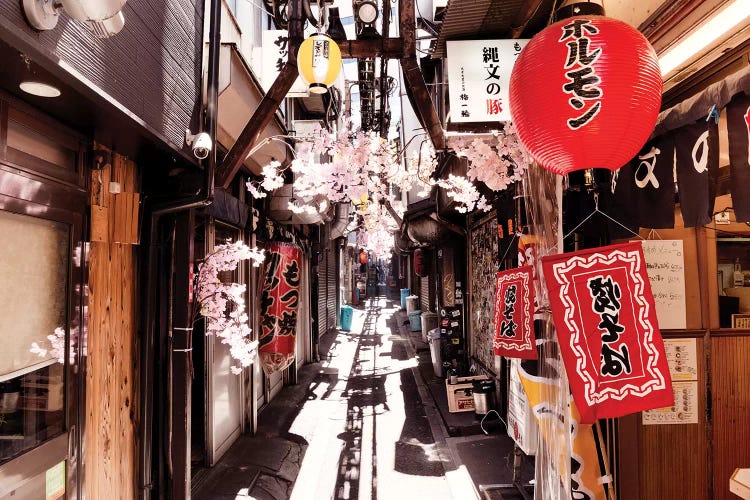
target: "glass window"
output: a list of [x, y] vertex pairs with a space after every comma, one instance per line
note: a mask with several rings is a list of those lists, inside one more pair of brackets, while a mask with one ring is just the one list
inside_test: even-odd
[[5, 235], [0, 241], [0, 333], [2, 340], [0, 355], [0, 463], [5, 461], [61, 433], [64, 422], [64, 376], [68, 294], [68, 271], [70, 231], [67, 225], [23, 215], [0, 211], [0, 234]]
[[48, 137], [43, 133], [32, 129], [27, 126], [13, 120], [9, 118], [8, 125], [7, 146], [11, 149], [27, 154], [55, 166], [71, 171], [75, 170], [77, 158], [77, 151], [71, 149]]

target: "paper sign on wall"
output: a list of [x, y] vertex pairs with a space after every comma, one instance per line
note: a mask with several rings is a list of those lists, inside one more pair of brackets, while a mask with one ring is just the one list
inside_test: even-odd
[[698, 424], [698, 365], [696, 343], [696, 338], [682, 338], [664, 340], [665, 351], [673, 381], [672, 385], [674, 396], [674, 402], [672, 406], [650, 410], [642, 412], [642, 425]]
[[45, 488], [45, 496], [46, 500], [57, 500], [63, 498], [65, 495], [65, 480], [66, 476], [65, 471], [65, 461], [62, 461], [46, 471], [45, 478], [46, 483]]
[[642, 412], [642, 419], [643, 425], [695, 424], [698, 423], [698, 381], [688, 381], [686, 382], [673, 382], [674, 402], [673, 406], [650, 410]]
[[514, 39], [510, 40], [486, 40], [446, 41], [448, 68], [450, 110], [450, 121], [455, 122], [480, 122], [507, 121], [511, 118], [509, 108], [509, 83], [513, 66], [523, 47], [528, 43], [528, 39]]
[[656, 306], [656, 312], [660, 329], [686, 329], [686, 294], [685, 289], [683, 240], [649, 240], [642, 243], [650, 283]]

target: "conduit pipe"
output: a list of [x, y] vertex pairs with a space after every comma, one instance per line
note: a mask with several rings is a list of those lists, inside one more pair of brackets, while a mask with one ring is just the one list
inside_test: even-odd
[[204, 122], [213, 145], [205, 166], [202, 187], [195, 195], [177, 198], [169, 201], [157, 204], [150, 208], [149, 245], [144, 280], [146, 291], [141, 324], [140, 369], [140, 448], [139, 470], [140, 498], [150, 500], [153, 487], [152, 467], [154, 382], [154, 355], [156, 331], [156, 290], [158, 282], [156, 273], [158, 253], [157, 239], [160, 218], [164, 215], [210, 205], [214, 197], [214, 179], [217, 155], [216, 141], [221, 15], [221, 0], [210, 0], [210, 21], [209, 32], [206, 105]]

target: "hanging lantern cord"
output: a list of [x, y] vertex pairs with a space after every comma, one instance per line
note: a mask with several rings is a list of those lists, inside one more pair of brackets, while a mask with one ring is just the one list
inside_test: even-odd
[[323, 0], [318, 0], [318, 21], [317, 30], [319, 34], [323, 32], [323, 23], [325, 4]]

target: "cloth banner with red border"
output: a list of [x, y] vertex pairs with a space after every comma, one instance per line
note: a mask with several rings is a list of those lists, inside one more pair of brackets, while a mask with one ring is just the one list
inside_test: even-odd
[[670, 373], [656, 316], [656, 311], [640, 241], [542, 258], [542, 265], [561, 352], [569, 380], [571, 392], [581, 414], [581, 423], [592, 423], [598, 419], [616, 417], [644, 410], [671, 406], [673, 402]]
[[297, 315], [299, 304], [299, 294], [301, 279], [302, 249], [294, 244], [281, 242], [272, 242], [268, 249], [269, 256], [266, 260], [264, 281], [261, 294], [260, 313], [261, 332], [259, 336], [259, 358], [264, 372], [268, 375], [287, 368], [295, 360]]
[[533, 271], [531, 266], [524, 266], [519, 268], [497, 273], [494, 320], [495, 326], [494, 345], [494, 355], [525, 359], [538, 359], [533, 323], [534, 305]]

